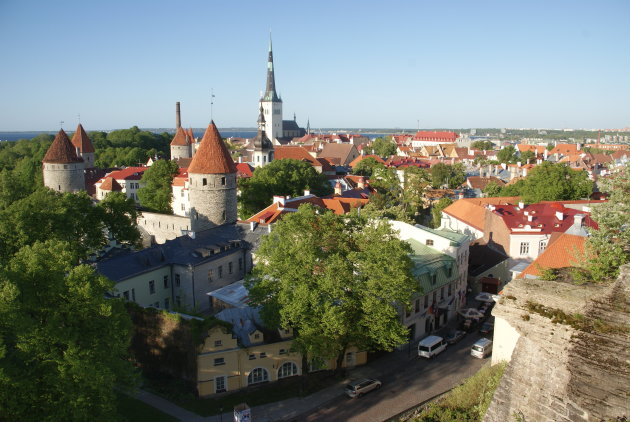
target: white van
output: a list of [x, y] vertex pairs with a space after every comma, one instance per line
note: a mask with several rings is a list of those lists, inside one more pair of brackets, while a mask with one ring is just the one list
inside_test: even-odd
[[483, 338], [474, 343], [471, 349], [471, 355], [478, 358], [482, 359], [490, 355], [492, 351], [492, 347], [493, 343], [490, 339]]
[[429, 336], [420, 341], [418, 345], [418, 356], [427, 358], [431, 358], [436, 355], [437, 355], [446, 349], [447, 345], [446, 341], [442, 337], [436, 336]]

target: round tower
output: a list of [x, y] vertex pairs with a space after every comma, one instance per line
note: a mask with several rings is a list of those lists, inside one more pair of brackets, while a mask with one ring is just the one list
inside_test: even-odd
[[77, 130], [75, 132], [71, 140], [72, 144], [75, 148], [77, 155], [83, 159], [85, 168], [89, 169], [94, 167], [95, 151], [90, 139], [81, 124], [78, 124]]
[[65, 132], [62, 128], [56, 136], [43, 159], [43, 177], [45, 186], [56, 191], [63, 192], [76, 192], [81, 190], [85, 190], [84, 162], [82, 158], [77, 155], [76, 150]]
[[192, 144], [194, 141], [190, 134], [181, 127], [181, 119], [180, 102], [176, 102], [176, 133], [170, 145], [171, 156], [171, 160], [176, 160], [180, 158], [192, 158]]
[[214, 123], [210, 123], [204, 135], [188, 169], [189, 185], [189, 198], [193, 231], [199, 231], [218, 226], [223, 224], [237, 222], [237, 188], [236, 177], [237, 169]]

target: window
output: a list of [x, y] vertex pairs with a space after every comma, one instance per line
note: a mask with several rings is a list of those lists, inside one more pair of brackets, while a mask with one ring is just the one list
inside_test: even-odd
[[426, 245], [428, 246], [432, 246], [434, 245], [434, 241], [431, 239], [427, 239], [426, 241]]
[[256, 355], [254, 354], [250, 354], [248, 358], [250, 359], [248, 360], [254, 360], [256, 359]]
[[265, 352], [261, 352], [259, 357], [262, 359], [262, 358], [266, 358], [267, 357]]
[[164, 307], [165, 309], [169, 309], [170, 307], [170, 303], [169, 298], [165, 298], [167, 299], [164, 299]]
[[129, 291], [125, 291], [123, 294], [123, 296], [125, 300], [129, 300]]
[[175, 296], [175, 302], [178, 307], [181, 307], [181, 300], [180, 296]]
[[238, 267], [239, 271], [242, 271], [242, 266], [243, 262], [242, 258], [239, 258], [238, 261]]
[[221, 347], [222, 345], [222, 340], [215, 340], [214, 342], [214, 346], [217, 347]]
[[287, 354], [287, 350], [285, 349], [280, 349], [279, 352], [280, 355]]
[[222, 213], [222, 217], [225, 222], [226, 219], [226, 213], [225, 209]]
[[416, 299], [415, 304], [415, 313], [418, 313], [420, 309], [420, 299], [418, 299], [420, 298]]
[[165, 289], [168, 289], [169, 285], [168, 284], [168, 277], [166, 274], [163, 278], [163, 284]]
[[207, 180], [208, 179], [204, 178], [202, 180], [202, 185], [205, 186], [207, 185]]
[[547, 243], [548, 242], [547, 239], [542, 239], [544, 240], [540, 240], [539, 245], [539, 252], [543, 252], [546, 249]]
[[183, 197], [184, 197], [184, 192], [183, 188], [180, 192], [180, 196]]
[[150, 294], [154, 294], [155, 292], [155, 282], [154, 280], [150, 280], [149, 283], [149, 288]]
[[136, 300], [135, 293], [135, 288], [132, 288], [131, 291], [132, 301], [136, 302], [134, 301]]
[[263, 368], [255, 368], [248, 376], [248, 385], [256, 384], [258, 383], [267, 382], [269, 379], [267, 370]]
[[214, 361], [214, 366], [218, 366], [225, 365], [225, 361], [224, 358], [215, 358]]
[[520, 255], [527, 255], [529, 252], [529, 242], [521, 242], [520, 245]]
[[441, 289], [440, 296], [440, 300], [443, 300], [444, 298], [445, 289], [443, 286]]
[[185, 205], [183, 202], [181, 205], [181, 210], [184, 211], [185, 211]]
[[226, 177], [222, 177], [221, 180], [221, 185], [225, 186], [226, 184]]
[[434, 285], [436, 284], [437, 278], [436, 274], [432, 274], [431, 277], [431, 284]]
[[424, 296], [424, 309], [428, 308], [428, 295], [426, 296]]
[[254, 339], [258, 340], [260, 338], [260, 334], [259, 333], [255, 333], [257, 334], [254, 334]]
[[292, 376], [298, 375], [298, 369], [296, 364], [292, 362], [286, 362], [282, 364], [278, 370], [278, 378], [284, 378]]
[[410, 316], [411, 312], [411, 311], [409, 306], [405, 306], [405, 317], [408, 318]]
[[435, 304], [437, 301], [437, 292], [433, 292], [433, 296], [432, 300], [433, 299], [432, 303]]
[[208, 282], [211, 282], [212, 280], [213, 275], [213, 271], [214, 270], [210, 269], [208, 271]]
[[452, 283], [448, 285], [448, 296], [450, 297], [452, 294]]
[[180, 285], [181, 279], [180, 274], [175, 274], [175, 283], [176, 287], [180, 287]]
[[226, 378], [225, 376], [215, 377], [215, 392], [218, 393], [226, 392]]
[[450, 278], [452, 275], [452, 270], [453, 270], [452, 266], [449, 266], [447, 270], [447, 276]]
[[160, 304], [159, 301], [157, 302], [155, 302], [154, 307], [156, 308], [160, 308]]
[[223, 276], [223, 268], [224, 267], [220, 266], [218, 268], [218, 274], [219, 278], [222, 278]]
[[228, 273], [231, 274], [233, 273], [233, 263], [231, 262], [229, 262], [228, 267]]

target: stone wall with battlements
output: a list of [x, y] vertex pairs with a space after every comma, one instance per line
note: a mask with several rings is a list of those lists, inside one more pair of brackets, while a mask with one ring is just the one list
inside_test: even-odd
[[139, 216], [137, 220], [138, 227], [147, 244], [150, 237], [156, 242], [161, 244], [168, 240], [184, 235], [191, 231], [191, 222], [189, 217], [180, 216], [155, 213], [143, 211]]
[[593, 421], [610, 420], [630, 414], [630, 264], [623, 267], [619, 279], [611, 286], [588, 285], [578, 286], [566, 283], [528, 279], [511, 281], [504, 290], [502, 298], [493, 311], [496, 321], [494, 336], [493, 364], [502, 359], [510, 361], [485, 417], [484, 422], [526, 421], [539, 422]]

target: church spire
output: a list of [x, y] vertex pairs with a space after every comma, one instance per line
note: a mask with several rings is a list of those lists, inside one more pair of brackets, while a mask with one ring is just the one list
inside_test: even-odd
[[273, 64], [273, 57], [272, 46], [271, 33], [270, 38], [268, 58], [268, 62], [267, 67], [268, 67], [267, 74], [266, 91], [263, 98], [263, 101], [271, 101], [276, 102], [280, 101], [280, 100], [276, 92], [274, 71]]

